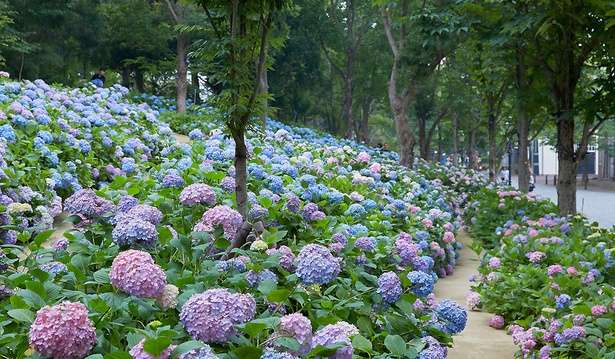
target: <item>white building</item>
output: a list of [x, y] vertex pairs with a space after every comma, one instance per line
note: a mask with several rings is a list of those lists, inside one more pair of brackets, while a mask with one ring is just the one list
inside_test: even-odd
[[[530, 146], [530, 160], [535, 175], [556, 175], [558, 172], [558, 164], [557, 153], [554, 147], [548, 145], [545, 141], [539, 140], [535, 140]], [[599, 160], [598, 151], [596, 146], [589, 146], [584, 160], [579, 166], [577, 173], [582, 174], [586, 166], [589, 175], [597, 175], [599, 168]]]

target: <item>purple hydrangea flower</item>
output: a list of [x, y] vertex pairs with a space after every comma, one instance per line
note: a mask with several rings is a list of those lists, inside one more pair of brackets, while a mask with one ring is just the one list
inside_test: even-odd
[[351, 359], [354, 352], [349, 336], [355, 334], [359, 333], [358, 329], [352, 325], [345, 322], [339, 322], [335, 324], [330, 324], [319, 330], [315, 333], [312, 339], [312, 349], [319, 345], [328, 346], [338, 343], [345, 343], [348, 345], [337, 350], [334, 355], [330, 356], [331, 359]]
[[563, 338], [566, 340], [574, 340], [584, 338], [586, 337], [586, 331], [583, 327], [579, 326], [573, 326], [573, 327], [565, 329], [562, 333]]
[[109, 276], [111, 284], [130, 295], [132, 295], [142, 299], [147, 298], [160, 298], [164, 293], [166, 282], [166, 277], [161, 267], [156, 264], [149, 253], [136, 250], [130, 250], [122, 252], [113, 260]]
[[65, 200], [64, 209], [71, 214], [80, 214], [89, 219], [99, 217], [108, 212], [115, 212], [116, 209], [114, 203], [95, 194], [93, 190], [89, 189], [81, 189]]
[[115, 243], [120, 247], [129, 245], [133, 248], [141, 247], [147, 249], [155, 247], [158, 242], [158, 233], [154, 224], [144, 220], [130, 216], [123, 216], [118, 222], [112, 232], [112, 236]]
[[129, 211], [130, 209], [139, 204], [139, 200], [133, 196], [127, 195], [121, 198], [117, 206], [117, 211], [121, 213], [125, 213]]
[[162, 187], [165, 188], [175, 187], [176, 188], [180, 188], [184, 186], [184, 179], [181, 177], [177, 175], [172, 174], [168, 174], [163, 178], [162, 183]]
[[419, 353], [417, 359], [446, 359], [447, 355], [447, 348], [441, 346], [439, 342], [432, 336], [422, 337], [421, 342], [425, 343], [425, 347]]
[[308, 285], [315, 284], [325, 284], [334, 280], [340, 272], [340, 266], [338, 261], [330, 252], [326, 247], [316, 244], [309, 244], [301, 249], [297, 257], [297, 269], [296, 273], [303, 283]]
[[288, 211], [294, 213], [295, 213], [299, 212], [300, 206], [300, 201], [299, 197], [292, 195], [288, 198], [288, 200], [285, 206]]
[[202, 217], [202, 221], [198, 223], [194, 226], [193, 231], [198, 232], [211, 232], [214, 230], [214, 226], [220, 226], [224, 229], [225, 237], [230, 240], [233, 239], [237, 230], [241, 225], [243, 221], [242, 217], [239, 213], [228, 206], [224, 205], [220, 205], [207, 210]]
[[398, 277], [394, 272], [389, 271], [384, 273], [379, 277], [378, 282], [379, 287], [376, 291], [383, 297], [383, 301], [389, 303], [393, 303], [401, 299], [402, 293], [402, 289], [401, 282]]
[[239, 331], [232, 326], [245, 323], [253, 319], [256, 312], [256, 304], [252, 296], [248, 294], [232, 294], [226, 289], [209, 289], [203, 293], [192, 295], [188, 301], [183, 305], [180, 315], [180, 319], [187, 332], [196, 340], [201, 340], [205, 342], [225, 343]]
[[202, 348], [194, 349], [187, 352], [186, 353], [179, 356], [178, 359], [218, 359], [213, 353], [210, 346], [206, 345]]
[[230, 193], [234, 192], [236, 188], [236, 182], [234, 178], [229, 176], [228, 176], [224, 178], [223, 178], [220, 184], [220, 187], [226, 191]]
[[490, 319], [488, 325], [493, 328], [498, 329], [500, 329], [504, 327], [505, 325], [505, 320], [502, 316], [498, 315], [496, 315]]
[[293, 272], [296, 270], [296, 266], [294, 264], [295, 257], [292, 251], [288, 246], [282, 246], [278, 249], [268, 249], [265, 254], [272, 255], [278, 253], [284, 254], [280, 258], [280, 267], [285, 270], [289, 272]]
[[66, 301], [54, 306], [46, 306], [38, 311], [35, 321], [30, 327], [29, 340], [29, 344], [39, 355], [56, 358], [71, 359], [80, 359], [88, 355], [97, 342], [95, 329], [88, 318], [88, 312], [85, 306], [81, 303], [74, 303]]
[[274, 280], [277, 284], [277, 278], [275, 274], [268, 269], [266, 269], [257, 272], [251, 269], [246, 275], [245, 278], [248, 282], [251, 288], [257, 288], [262, 281], [267, 280]]
[[359, 237], [355, 242], [355, 247], [356, 247], [364, 251], [371, 251], [375, 248], [376, 244], [376, 240], [370, 237]]
[[150, 205], [146, 204], [140, 204], [131, 208], [127, 213], [127, 215], [136, 218], [149, 222], [154, 225], [159, 224], [162, 220], [162, 212], [156, 208]]

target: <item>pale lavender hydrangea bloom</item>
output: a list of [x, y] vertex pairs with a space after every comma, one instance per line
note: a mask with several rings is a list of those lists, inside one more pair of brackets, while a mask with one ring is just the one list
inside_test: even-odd
[[295, 257], [291, 249], [287, 246], [282, 245], [278, 250], [274, 248], [266, 250], [266, 254], [271, 255], [278, 253], [284, 254], [280, 258], [280, 267], [289, 272], [293, 272], [296, 270], [296, 266], [294, 264]]
[[148, 298], [160, 298], [164, 293], [166, 282], [166, 276], [161, 267], [156, 264], [149, 253], [136, 250], [130, 250], [122, 252], [113, 260], [109, 276], [111, 284], [130, 295], [143, 299]]
[[334, 280], [340, 272], [340, 266], [338, 261], [330, 252], [326, 247], [316, 244], [308, 244], [307, 246], [303, 247], [297, 257], [297, 269], [296, 273], [303, 283], [308, 285], [315, 284], [325, 284]]
[[419, 352], [417, 359], [446, 359], [447, 355], [447, 348], [441, 346], [439, 342], [432, 336], [422, 337], [422, 342], [426, 344], [425, 348]]
[[147, 339], [142, 339], [139, 343], [134, 346], [129, 352], [133, 359], [169, 359], [171, 352], [175, 349], [176, 345], [171, 345], [160, 353], [157, 358], [153, 355], [144, 351], [143, 346], [146, 340]]
[[121, 198], [117, 206], [117, 211], [121, 213], [124, 213], [129, 211], [130, 209], [139, 204], [139, 200], [133, 196], [127, 195]]
[[29, 340], [30, 345], [39, 355], [50, 357], [68, 359], [80, 359], [88, 355], [97, 342], [95, 329], [88, 318], [88, 312], [85, 306], [81, 303], [74, 303], [66, 301], [54, 306], [46, 306], [38, 311], [35, 321], [30, 327]]
[[373, 238], [367, 237], [359, 237], [355, 242], [355, 247], [356, 247], [364, 251], [371, 251], [375, 248], [376, 242]]
[[196, 340], [201, 340], [205, 342], [225, 343], [239, 331], [232, 326], [245, 323], [253, 319], [256, 312], [256, 303], [252, 296], [248, 294], [232, 294], [226, 289], [209, 289], [203, 293], [192, 295], [188, 301], [183, 305], [180, 315], [180, 319], [187, 332]]
[[180, 203], [185, 205], [192, 206], [202, 204], [206, 204], [212, 206], [216, 204], [216, 194], [210, 186], [205, 184], [197, 183], [188, 186], [183, 189], [179, 197]]
[[480, 303], [481, 298], [481, 294], [473, 291], [469, 290], [466, 295], [466, 302], [467, 304], [469, 309], [472, 310], [476, 309], [477, 307]]
[[209, 345], [205, 345], [205, 347], [191, 350], [179, 356], [178, 359], [218, 359], [212, 352], [211, 348]]

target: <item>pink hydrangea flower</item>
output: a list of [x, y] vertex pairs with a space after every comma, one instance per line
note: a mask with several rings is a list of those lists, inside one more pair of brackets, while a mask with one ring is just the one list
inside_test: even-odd
[[214, 230], [214, 226], [220, 226], [224, 229], [225, 237], [231, 241], [234, 237], [237, 230], [241, 225], [243, 221], [243, 219], [241, 215], [230, 207], [225, 205], [220, 205], [207, 210], [202, 217], [202, 221], [198, 223], [194, 226], [193, 230], [197, 232], [211, 232]]
[[54, 306], [46, 306], [38, 311], [36, 319], [30, 328], [29, 339], [29, 344], [39, 355], [56, 358], [69, 359], [80, 359], [88, 355], [97, 342], [95, 330], [88, 318], [88, 312], [85, 306], [81, 303], [75, 303], [66, 301]]
[[570, 275], [576, 275], [578, 274], [578, 270], [577, 269], [573, 267], [569, 267], [568, 269], [567, 267], [567, 273]]
[[166, 283], [166, 277], [161, 267], [156, 264], [149, 253], [137, 250], [129, 250], [119, 254], [113, 261], [109, 275], [111, 284], [129, 294], [143, 299], [148, 298], [157, 298], [163, 295]]
[[433, 223], [430, 219], [426, 218], [422, 220], [422, 225], [426, 228], [433, 228]]
[[297, 340], [301, 346], [299, 354], [306, 354], [310, 349], [312, 337], [312, 327], [309, 319], [300, 313], [295, 313], [286, 315], [281, 318], [279, 326], [279, 331], [280, 335], [293, 338]]
[[491, 257], [489, 261], [489, 268], [492, 269], [498, 268], [501, 267], [501, 262], [499, 258], [497, 257]]
[[448, 231], [446, 232], [445, 232], [443, 236], [443, 240], [445, 243], [449, 243], [453, 241], [455, 238], [454, 234], [452, 232]]
[[472, 310], [476, 309], [479, 304], [480, 304], [481, 296], [480, 294], [471, 290], [469, 290], [466, 295], [466, 302], [469, 309]]
[[505, 321], [503, 317], [499, 315], [496, 315], [492, 318], [491, 318], [488, 324], [489, 326], [494, 328], [497, 329], [502, 329], [505, 325]]
[[358, 162], [362, 163], [366, 163], [370, 161], [371, 158], [370, 155], [365, 152], [360, 152], [357, 157]]
[[595, 317], [598, 317], [603, 315], [607, 313], [607, 307], [603, 305], [596, 305], [591, 308], [592, 315]]

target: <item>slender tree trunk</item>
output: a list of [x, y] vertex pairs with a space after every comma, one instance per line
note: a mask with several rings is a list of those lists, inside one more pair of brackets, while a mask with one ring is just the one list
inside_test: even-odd
[[181, 34], [177, 36], [177, 54], [178, 58], [177, 77], [177, 85], [176, 108], [177, 113], [184, 114], [186, 113], [187, 87], [187, 74], [188, 70], [187, 57], [187, 51], [188, 43], [185, 35]]
[[346, 125], [346, 130], [345, 137], [348, 139], [352, 139], [353, 129], [353, 91], [354, 69], [354, 54], [352, 51], [348, 51], [347, 56], [347, 70], [346, 75], [344, 80], [345, 86], [345, 103]]
[[131, 70], [129, 66], [123, 66], [122, 71], [122, 85], [128, 88], [130, 88], [130, 82], [131, 84], [130, 78], [131, 74]]
[[135, 85], [138, 92], [143, 93], [145, 92], [145, 87], [143, 73], [141, 69], [136, 69], [135, 72]]
[[469, 136], [467, 148], [467, 155], [469, 160], [468, 164], [468, 168], [470, 169], [474, 169], [476, 168], [475, 164], [474, 151], [476, 139], [476, 136], [477, 128], [472, 128], [469, 132]]
[[[496, 117], [494, 113], [489, 113], [488, 117], [489, 141], [489, 182], [495, 182], [497, 177], [496, 168], [496, 138], [497, 134]], [[490, 103], [487, 107], [492, 108], [492, 103]], [[492, 98], [491, 97], [489, 102], [492, 102]]]
[[[525, 104], [523, 99], [527, 88], [527, 70], [525, 62], [525, 55], [521, 54], [518, 54], [518, 61], [516, 70], [517, 104], [517, 130], [519, 137], [519, 142], [518, 161], [519, 165], [518, 188], [520, 191], [525, 192], [529, 191], [530, 163], [528, 156], [529, 136], [529, 130], [531, 119], [527, 116]], [[519, 44], [519, 48], [523, 45]]]
[[576, 214], [576, 174], [579, 164], [575, 157], [574, 144], [574, 123], [572, 118], [568, 119], [560, 119], [557, 124], [558, 143], [557, 147], [558, 157], [558, 174], [557, 183], [558, 207], [562, 215]]
[[418, 132], [419, 153], [421, 158], [427, 161], [429, 156], [428, 151], [426, 131], [426, 119], [422, 118], [421, 116], [417, 116]]
[[262, 94], [261, 100], [261, 104], [263, 112], [260, 116], [260, 121], [266, 126], [267, 118], [268, 100], [266, 95], [267, 95], [269, 87], [268, 84], [268, 73], [266, 68], [264, 68], [259, 83], [259, 92], [261, 96]]
[[195, 96], [194, 101], [197, 106], [201, 103], [200, 92], [200, 86], [199, 73], [196, 71], [191, 71], [191, 81], [195, 92]]
[[[459, 160], [458, 145], [459, 147], [458, 138], [458, 114], [454, 112], [453, 117], [452, 131], [453, 141], [453, 147], [452, 160], [456, 167], [459, 165]], [[440, 160], [440, 158], [437, 159]]]
[[235, 143], [235, 165], [236, 199], [237, 210], [245, 220], [248, 214], [247, 189], [247, 155], [248, 153], [245, 141], [245, 130], [240, 128], [236, 129], [231, 128], [231, 133]]
[[371, 110], [371, 106], [372, 100], [371, 98], [367, 98], [362, 101], [362, 138], [366, 145], [370, 145], [369, 119], [369, 117]]

